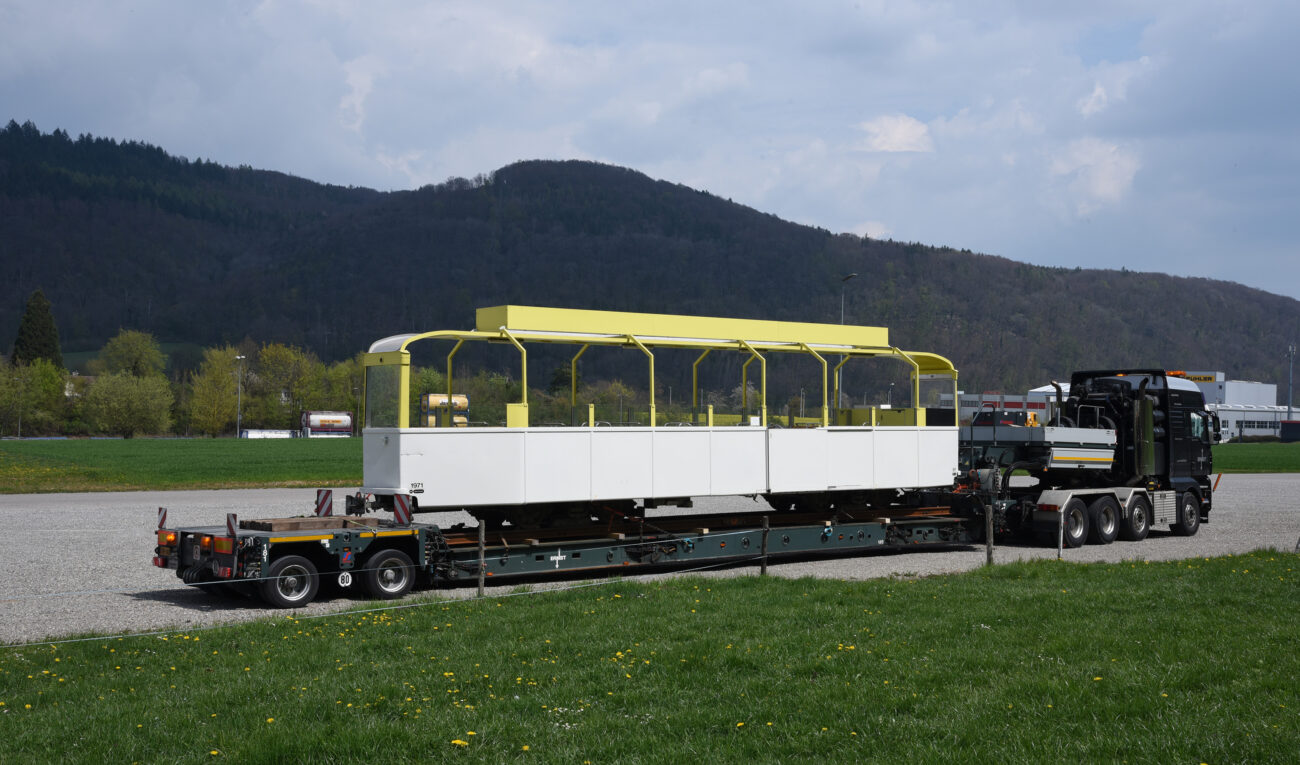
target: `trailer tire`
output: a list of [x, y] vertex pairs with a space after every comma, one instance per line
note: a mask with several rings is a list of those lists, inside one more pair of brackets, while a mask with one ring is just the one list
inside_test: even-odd
[[1141, 541], [1148, 536], [1151, 524], [1150, 509], [1150, 503], [1145, 497], [1135, 494], [1130, 502], [1128, 518], [1120, 525], [1120, 537], [1126, 541]]
[[385, 549], [377, 552], [369, 558], [362, 568], [361, 577], [363, 587], [369, 596], [379, 599], [396, 599], [406, 594], [412, 589], [415, 573], [411, 559], [404, 552], [394, 549]]
[[260, 584], [260, 594], [267, 604], [277, 608], [298, 608], [306, 605], [314, 599], [319, 587], [319, 577], [315, 565], [306, 558], [295, 555], [288, 555], [272, 561], [266, 572], [266, 577]]
[[1200, 514], [1201, 502], [1194, 492], [1188, 491], [1183, 493], [1180, 499], [1177, 517], [1171, 527], [1174, 533], [1180, 536], [1192, 536], [1197, 533], [1200, 523]]
[[1089, 541], [1094, 544], [1106, 545], [1111, 543], [1118, 537], [1120, 521], [1120, 508], [1117, 501], [1109, 495], [1103, 495], [1094, 500], [1089, 506]]
[[1069, 500], [1062, 509], [1064, 528], [1062, 536], [1064, 548], [1077, 548], [1082, 546], [1089, 536], [1090, 516], [1087, 506], [1082, 499], [1076, 497]]

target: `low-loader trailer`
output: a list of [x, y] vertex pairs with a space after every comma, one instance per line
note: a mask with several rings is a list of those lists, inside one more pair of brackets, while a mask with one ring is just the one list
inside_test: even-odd
[[[344, 516], [335, 516], [332, 493], [320, 492], [314, 514], [302, 517], [240, 520], [232, 514], [221, 527], [170, 528], [161, 509], [154, 564], [199, 587], [244, 589], [279, 607], [303, 606], [315, 597], [323, 578], [381, 599], [400, 597], [420, 581], [435, 584], [502, 576], [536, 576], [654, 566], [697, 567], [798, 555], [849, 555], [875, 550], [981, 542], [990, 518], [997, 532], [1059, 533], [1067, 546], [1143, 537], [1152, 524], [1169, 522], [1178, 533], [1192, 534], [1210, 512], [1209, 443], [1217, 425], [1193, 385], [1158, 370], [1078, 373], [1049, 423], [1040, 424], [999, 412], [981, 414], [972, 425], [959, 427], [954, 410], [919, 405], [948, 393], [957, 402], [956, 369], [942, 356], [891, 347], [885, 328], [502, 306], [478, 310], [476, 329], [395, 336], [375, 342], [366, 356], [363, 487], [344, 499]], [[693, 384], [691, 422], [670, 428], [655, 417], [655, 351], [662, 348], [699, 350], [691, 375], [715, 351], [743, 355], [741, 390], [749, 393], [749, 365], [757, 361], [761, 384], [752, 406], [746, 399], [736, 425], [717, 422]], [[578, 404], [577, 360], [592, 347], [629, 349], [645, 356], [649, 373], [648, 425], [610, 427]], [[508, 405], [502, 426], [469, 427], [453, 406], [453, 359], [465, 342], [498, 343], [517, 350], [521, 358], [522, 400]], [[526, 346], [537, 342], [577, 346], [572, 363], [574, 425], [529, 425]], [[766, 365], [773, 354], [800, 354], [819, 362], [822, 388], [820, 417], [809, 423], [768, 422]], [[838, 371], [853, 360], [889, 358], [910, 366], [912, 407], [839, 408]], [[445, 412], [411, 394], [411, 345], [424, 342], [447, 343]], [[690, 508], [697, 497], [762, 497], [770, 509], [719, 514], [657, 514], [660, 507]], [[477, 523], [447, 526], [415, 520], [416, 515], [459, 511], [473, 515]]]

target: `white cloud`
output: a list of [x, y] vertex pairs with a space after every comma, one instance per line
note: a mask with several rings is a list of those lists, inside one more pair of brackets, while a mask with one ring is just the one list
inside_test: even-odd
[[850, 232], [861, 236], [876, 239], [884, 239], [889, 237], [893, 233], [890, 227], [883, 222], [875, 221], [866, 221], [851, 227]]
[[1077, 106], [1081, 114], [1086, 117], [1101, 111], [1107, 106], [1107, 94], [1105, 89], [1100, 83], [1096, 83], [1091, 94], [1079, 100]]
[[1101, 65], [1094, 72], [1098, 78], [1094, 83], [1092, 91], [1087, 95], [1077, 100], [1076, 107], [1084, 117], [1090, 117], [1126, 100], [1130, 83], [1136, 78], [1151, 71], [1154, 65], [1150, 58], [1144, 56], [1135, 61]]
[[343, 64], [344, 78], [348, 91], [338, 103], [341, 114], [341, 123], [345, 128], [354, 132], [359, 132], [364, 124], [366, 115], [365, 103], [373, 89], [375, 78], [386, 71], [386, 66], [376, 56], [366, 55]]
[[858, 145], [860, 149], [872, 152], [933, 152], [934, 148], [927, 125], [905, 114], [894, 114], [881, 116], [862, 123], [857, 127], [867, 135]]
[[1129, 189], [1140, 166], [1140, 161], [1136, 154], [1115, 144], [1092, 137], [1072, 141], [1052, 157], [1049, 169], [1051, 176], [1067, 180], [1076, 211], [1079, 215], [1087, 215], [1103, 206], [1113, 204], [1121, 200]]

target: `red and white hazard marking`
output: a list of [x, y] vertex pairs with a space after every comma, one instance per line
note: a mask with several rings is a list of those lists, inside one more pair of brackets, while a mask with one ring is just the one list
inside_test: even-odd
[[226, 517], [226, 527], [228, 536], [232, 537], [236, 537], [238, 527], [237, 514], [233, 513], [228, 513]]
[[402, 494], [396, 494], [394, 497], [394, 509], [395, 521], [400, 525], [409, 525], [411, 520], [410, 495]]
[[158, 507], [158, 529], [164, 528], [166, 521], [168, 512], [166, 508], [162, 507]]
[[319, 489], [317, 492], [316, 507], [315, 512], [316, 516], [321, 517], [332, 516], [333, 505], [332, 490], [328, 489]]

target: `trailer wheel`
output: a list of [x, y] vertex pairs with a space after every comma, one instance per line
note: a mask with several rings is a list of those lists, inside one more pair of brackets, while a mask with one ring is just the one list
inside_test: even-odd
[[1120, 508], [1116, 500], [1112, 496], [1104, 495], [1092, 501], [1089, 507], [1089, 516], [1090, 524], [1089, 541], [1094, 544], [1110, 544], [1118, 537], [1120, 518]]
[[1147, 537], [1150, 529], [1150, 503], [1146, 498], [1140, 495], [1134, 495], [1130, 503], [1128, 519], [1121, 524], [1120, 531], [1121, 538], [1127, 541], [1141, 541]]
[[1090, 521], [1088, 508], [1082, 499], [1075, 497], [1068, 501], [1061, 512], [1064, 517], [1063, 546], [1067, 548], [1077, 548], [1082, 546], [1088, 537]]
[[371, 557], [364, 566], [361, 573], [363, 587], [370, 596], [379, 599], [393, 599], [401, 597], [411, 590], [414, 582], [414, 568], [410, 558], [403, 552], [393, 549], [386, 549], [378, 552]]
[[1188, 491], [1181, 496], [1177, 518], [1171, 527], [1175, 534], [1182, 536], [1192, 536], [1197, 533], [1200, 523], [1200, 501], [1194, 492]]
[[319, 579], [316, 567], [306, 558], [294, 555], [289, 555], [277, 559], [271, 563], [266, 573], [266, 578], [260, 584], [260, 595], [270, 605], [277, 608], [295, 608], [304, 606], [313, 600], [318, 590]]

